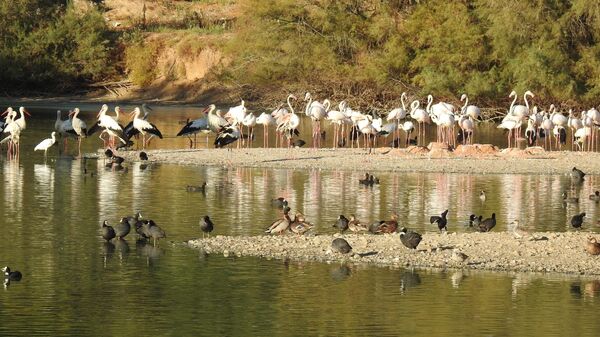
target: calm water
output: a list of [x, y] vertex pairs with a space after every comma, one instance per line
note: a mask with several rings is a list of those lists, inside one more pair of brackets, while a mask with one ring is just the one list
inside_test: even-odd
[[[129, 163], [127, 172], [106, 171], [101, 160], [79, 161], [52, 151], [45, 165], [42, 153], [31, 154], [32, 147], [50, 132], [55, 115], [32, 109], [35, 114], [22, 138], [22, 156], [19, 162], [9, 162], [0, 154], [0, 229], [0, 265], [9, 265], [24, 273], [24, 279], [0, 291], [0, 335], [199, 335], [398, 335], [429, 336], [433, 334], [506, 336], [513, 335], [564, 335], [597, 336], [600, 329], [596, 299], [600, 294], [600, 281], [537, 275], [461, 272], [414, 271], [335, 264], [302, 263], [204, 255], [175, 243], [199, 236], [198, 219], [208, 213], [216, 222], [215, 235], [259, 234], [279, 213], [269, 205], [272, 197], [284, 196], [311, 221], [317, 224], [317, 233], [332, 233], [331, 223], [340, 214], [354, 213], [365, 223], [388, 217], [392, 210], [399, 212], [403, 224], [424, 232], [437, 229], [426, 222], [429, 216], [450, 208], [449, 225], [451, 231], [468, 231], [464, 224], [469, 213], [498, 214], [498, 230], [506, 229], [506, 222], [519, 217], [528, 229], [570, 231], [567, 221], [576, 212], [587, 211], [586, 230], [597, 231], [598, 206], [586, 198], [599, 184], [598, 177], [591, 177], [582, 185], [573, 186], [567, 176], [407, 174], [380, 174], [381, 185], [362, 189], [356, 182], [363, 172], [310, 170], [306, 171], [152, 165], [143, 170], [138, 163]], [[168, 239], [157, 246], [136, 244], [132, 236], [127, 242], [104, 244], [97, 234], [98, 227], [104, 218], [114, 224], [120, 217], [139, 210], [167, 230]], [[165, 112], [157, 111], [157, 124], [178, 131], [177, 119], [191, 112], [170, 108]], [[578, 205], [563, 206], [560, 195], [563, 190], [585, 199]], [[184, 186], [208, 181], [207, 193], [188, 193]], [[166, 139], [153, 145], [185, 147], [185, 140]], [[101, 141], [92, 138], [83, 143], [87, 150], [93, 150]], [[488, 199], [482, 204], [477, 195], [486, 189]], [[162, 119], [167, 113], [178, 116], [169, 123]], [[83, 175], [84, 168], [95, 175]]]

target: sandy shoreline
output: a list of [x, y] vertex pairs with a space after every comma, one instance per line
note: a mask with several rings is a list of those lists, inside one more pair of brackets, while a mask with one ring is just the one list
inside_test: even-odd
[[[566, 174], [575, 166], [589, 174], [600, 174], [600, 153], [561, 151], [563, 152], [546, 152], [538, 148], [531, 148], [524, 150], [515, 149], [483, 153], [474, 148], [467, 149], [460, 154], [459, 149], [453, 152], [437, 149], [429, 151], [424, 148], [399, 149], [381, 148], [373, 150], [373, 154], [367, 154], [366, 150], [350, 149], [282, 149], [264, 148], [242, 149], [155, 150], [147, 151], [151, 162], [169, 163], [185, 165], [229, 166], [268, 168], [307, 169], [350, 170], [369, 171], [471, 173], [488, 174]], [[129, 160], [137, 160], [138, 151], [123, 151], [118, 153]]]
[[[455, 233], [447, 234], [425, 233], [417, 251], [405, 248], [400, 242], [398, 234], [375, 235], [361, 234], [302, 236], [291, 235], [277, 236], [219, 236], [203, 239], [189, 240], [186, 245], [209, 254], [216, 254], [310, 261], [328, 262], [343, 261], [385, 266], [425, 268], [464, 269], [499, 271], [558, 273], [577, 275], [600, 275], [600, 256], [591, 256], [585, 250], [585, 242], [590, 233], [535, 233], [519, 239], [506, 232], [492, 233]], [[331, 250], [331, 243], [333, 239], [340, 236], [346, 239], [353, 248], [354, 255], [343, 255]], [[464, 262], [452, 256], [454, 248], [469, 256]], [[532, 237], [548, 239], [533, 240]]]

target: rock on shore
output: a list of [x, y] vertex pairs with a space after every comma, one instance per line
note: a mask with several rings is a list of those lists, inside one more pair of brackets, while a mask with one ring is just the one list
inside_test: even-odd
[[[585, 252], [585, 244], [590, 234], [585, 232], [569, 233], [533, 233], [517, 239], [510, 232], [500, 233], [454, 233], [448, 234], [426, 233], [417, 250], [406, 249], [401, 243], [398, 234], [376, 235], [363, 234], [300, 236], [293, 235], [271, 236], [218, 236], [210, 238], [191, 240], [186, 243], [191, 247], [210, 253], [241, 256], [252, 256], [277, 259], [286, 259], [327, 262], [332, 261], [347, 261], [385, 266], [469, 269], [526, 272], [546, 272], [585, 275], [600, 275], [600, 256], [591, 256]], [[331, 243], [335, 237], [344, 237], [353, 248], [353, 253], [344, 255], [331, 250]], [[460, 253], [465, 254], [469, 257], [464, 260]]]

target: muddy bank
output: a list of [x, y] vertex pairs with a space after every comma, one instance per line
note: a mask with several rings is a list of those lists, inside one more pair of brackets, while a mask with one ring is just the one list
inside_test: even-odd
[[[291, 235], [277, 236], [219, 236], [203, 239], [189, 240], [187, 244], [208, 254], [216, 254], [261, 257], [265, 258], [328, 262], [341, 261], [387, 266], [426, 268], [447, 268], [501, 271], [562, 273], [578, 275], [600, 275], [600, 256], [591, 256], [585, 250], [585, 244], [590, 233], [532, 233], [518, 239], [508, 232], [491, 233], [455, 233], [447, 234], [425, 233], [417, 250], [406, 249], [401, 243], [398, 234], [375, 235], [361, 234], [302, 236]], [[353, 248], [353, 253], [344, 255], [331, 250], [331, 243], [333, 239], [340, 236], [346, 239]], [[463, 261], [456, 257], [455, 248], [469, 257]]]
[[[171, 163], [185, 165], [205, 165], [300, 169], [309, 169], [313, 168], [370, 171], [419, 172], [471, 173], [488, 174], [566, 174], [575, 166], [589, 174], [600, 174], [600, 153], [576, 152], [565, 151], [559, 152], [547, 152], [540, 148], [529, 148], [525, 150], [510, 149], [501, 151], [494, 147], [478, 148], [474, 146], [469, 148], [457, 149], [452, 152], [437, 148], [430, 149], [413, 147], [406, 149], [381, 148], [373, 150], [371, 154], [362, 149], [291, 149], [269, 148], [237, 149], [155, 150], [147, 151], [152, 162]], [[125, 151], [119, 153], [130, 160], [137, 160], [138, 151]]]

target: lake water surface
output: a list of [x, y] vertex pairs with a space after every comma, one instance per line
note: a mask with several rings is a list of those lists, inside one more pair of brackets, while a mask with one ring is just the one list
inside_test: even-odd
[[[354, 214], [365, 223], [389, 217], [391, 211], [399, 212], [401, 224], [422, 232], [438, 230], [427, 221], [430, 216], [449, 208], [449, 231], [471, 231], [465, 223], [469, 214], [498, 214], [498, 231], [505, 230], [507, 222], [520, 218], [527, 230], [570, 231], [569, 217], [584, 210], [588, 215], [584, 228], [597, 233], [598, 205], [586, 199], [598, 187], [598, 177], [591, 177], [580, 185], [573, 185], [566, 175], [378, 174], [382, 184], [368, 189], [357, 184], [364, 171], [284, 170], [216, 167], [194, 167], [154, 164], [143, 169], [139, 163], [126, 163], [127, 171], [105, 170], [103, 160], [75, 160], [69, 155], [58, 156], [54, 148], [46, 160], [31, 148], [50, 133], [55, 116], [51, 109], [33, 110], [34, 115], [23, 134], [20, 161], [7, 161], [4, 154], [0, 155], [0, 236], [0, 263], [22, 271], [25, 277], [0, 291], [0, 335], [114, 335], [205, 336], [292, 335], [393, 335], [597, 336], [600, 331], [597, 315], [600, 280], [551, 275], [391, 269], [365, 266], [278, 261], [204, 255], [179, 243], [200, 236], [198, 220], [208, 213], [216, 224], [215, 235], [259, 235], [280, 213], [270, 205], [272, 197], [287, 197], [293, 209], [303, 212], [319, 233], [333, 233], [332, 223], [339, 214]], [[138, 210], [167, 230], [168, 238], [155, 246], [137, 243], [131, 234], [125, 242], [103, 243], [97, 232], [104, 219], [113, 224]], [[157, 107], [155, 124], [166, 126], [164, 134], [174, 134], [180, 126], [176, 121], [200, 109], [171, 107], [162, 111]], [[170, 138], [152, 144], [161, 147], [186, 147], [186, 140]], [[206, 193], [188, 193], [184, 186], [208, 181]], [[561, 191], [583, 198], [578, 205], [562, 204]], [[84, 149], [91, 152], [100, 145], [99, 139], [84, 140]], [[486, 190], [487, 200], [482, 203], [478, 197], [480, 190]]]

